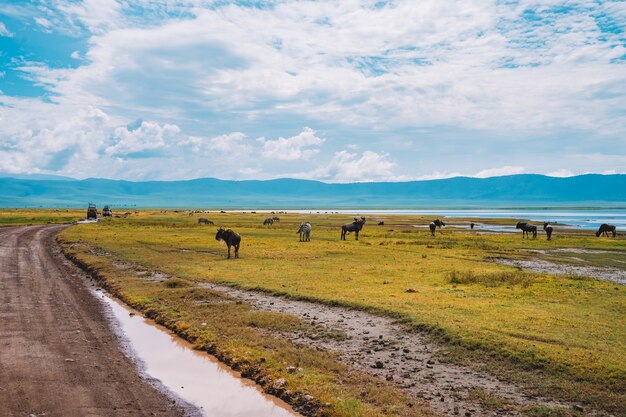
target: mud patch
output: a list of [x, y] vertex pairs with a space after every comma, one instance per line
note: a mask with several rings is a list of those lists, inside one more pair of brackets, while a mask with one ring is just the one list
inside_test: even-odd
[[584, 277], [588, 277], [615, 282], [622, 285], [626, 285], [626, 270], [619, 270], [619, 269], [572, 265], [563, 263], [556, 263], [538, 259], [526, 260], [502, 258], [491, 258], [494, 262], [542, 273], [562, 275], [570, 275]]
[[[526, 394], [515, 386], [498, 380], [492, 376], [463, 367], [442, 362], [436, 359], [446, 355], [444, 348], [431, 342], [428, 335], [408, 330], [404, 325], [390, 318], [377, 316], [370, 313], [339, 307], [333, 307], [311, 302], [300, 301], [208, 283], [200, 283], [201, 287], [218, 291], [250, 304], [259, 310], [286, 313], [297, 317], [311, 324], [318, 332], [278, 333], [296, 345], [311, 346], [336, 353], [342, 362], [354, 368], [393, 382], [413, 396], [426, 402], [432, 409], [445, 415], [509, 416], [518, 414], [520, 409], [533, 406], [558, 407], [567, 407], [567, 404], [545, 399], [538, 399]], [[477, 390], [499, 400], [502, 406], [496, 410], [484, 408], [474, 395]], [[338, 334], [342, 337], [331, 337]]]

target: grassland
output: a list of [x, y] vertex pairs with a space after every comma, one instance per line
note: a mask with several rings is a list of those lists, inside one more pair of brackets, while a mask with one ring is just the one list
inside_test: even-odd
[[86, 210], [66, 209], [53, 210], [43, 209], [32, 209], [28, 210], [22, 209], [0, 209], [0, 226], [13, 226], [35, 224], [58, 223], [66, 223], [76, 221], [86, 216]]
[[[607, 281], [530, 273], [490, 262], [492, 257], [526, 257], [528, 249], [589, 248], [611, 251], [611, 256], [626, 251], [626, 239], [599, 239], [590, 233], [556, 235], [553, 239], [522, 240], [518, 234], [482, 234], [448, 228], [431, 237], [425, 229], [411, 226], [427, 222], [417, 217], [379, 216], [386, 226], [375, 226], [370, 218], [359, 240], [339, 241], [339, 224], [350, 221], [349, 215], [280, 215], [282, 221], [270, 228], [261, 225], [265, 214], [203, 213], [218, 225], [235, 229], [243, 236], [239, 260], [225, 260], [225, 246], [214, 240], [215, 226], [198, 226], [196, 217], [181, 213], [150, 211], [124, 218], [68, 228], [60, 237], [68, 252], [103, 275], [111, 288], [123, 299], [196, 342], [198, 346], [215, 353], [259, 378], [266, 386], [282, 376], [292, 391], [309, 392], [331, 408], [320, 407], [319, 414], [342, 416], [423, 415], [423, 411], [391, 386], [345, 369], [330, 356], [311, 350], [296, 349], [285, 342], [269, 336], [262, 330], [306, 325], [300, 322], [262, 312], [250, 311], [247, 306], [223, 301], [218, 294], [191, 284], [208, 281], [328, 303], [334, 303], [396, 316], [415, 328], [426, 329], [450, 348], [447, 359], [487, 368], [494, 374], [529, 385], [537, 393], [581, 402], [617, 415], [626, 415], [626, 287]], [[177, 277], [175, 281], [151, 282], [114, 266], [113, 262], [129, 263]], [[295, 233], [298, 222], [305, 220], [313, 224], [312, 242], [300, 243]], [[293, 375], [283, 372], [286, 366], [295, 364], [304, 370]]]

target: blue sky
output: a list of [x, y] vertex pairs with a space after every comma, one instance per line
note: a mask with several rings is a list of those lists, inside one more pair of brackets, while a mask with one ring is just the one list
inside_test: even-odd
[[519, 173], [539, 173], [562, 177], [582, 173], [626, 173], [626, 1], [488, 0], [303, 1], [299, 0], [250, 1], [202, 0], [64, 0], [18, 1], [0, 0], [0, 172], [60, 174], [78, 178], [101, 177], [140, 180], [216, 177], [229, 179], [304, 178], [335, 182], [428, 179], [463, 175], [481, 177]]

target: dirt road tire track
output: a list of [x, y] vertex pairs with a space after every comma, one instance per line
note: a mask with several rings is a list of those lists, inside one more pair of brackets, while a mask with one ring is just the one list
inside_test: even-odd
[[119, 338], [112, 329], [104, 308], [91, 291], [83, 272], [71, 264], [60, 254], [55, 240], [57, 233], [67, 227], [63, 225], [36, 226], [0, 228], [0, 417], [37, 415], [35, 416], [185, 416], [194, 413], [190, 409], [180, 406], [149, 381], [140, 376], [136, 366], [123, 352]]

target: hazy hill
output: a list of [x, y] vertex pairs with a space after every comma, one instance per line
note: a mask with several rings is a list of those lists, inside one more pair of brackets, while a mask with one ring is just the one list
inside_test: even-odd
[[114, 206], [162, 207], [253, 208], [383, 208], [526, 207], [568, 206], [577, 207], [626, 207], [626, 175], [590, 175], [565, 178], [557, 178], [538, 175], [515, 175], [482, 179], [462, 177], [448, 179], [410, 182], [330, 184], [315, 181], [288, 179], [260, 181], [232, 181], [209, 178], [183, 181], [163, 181], [135, 182], [103, 179], [67, 180], [0, 177], [0, 207], [84, 207], [90, 200], [101, 206], [108, 203]]

